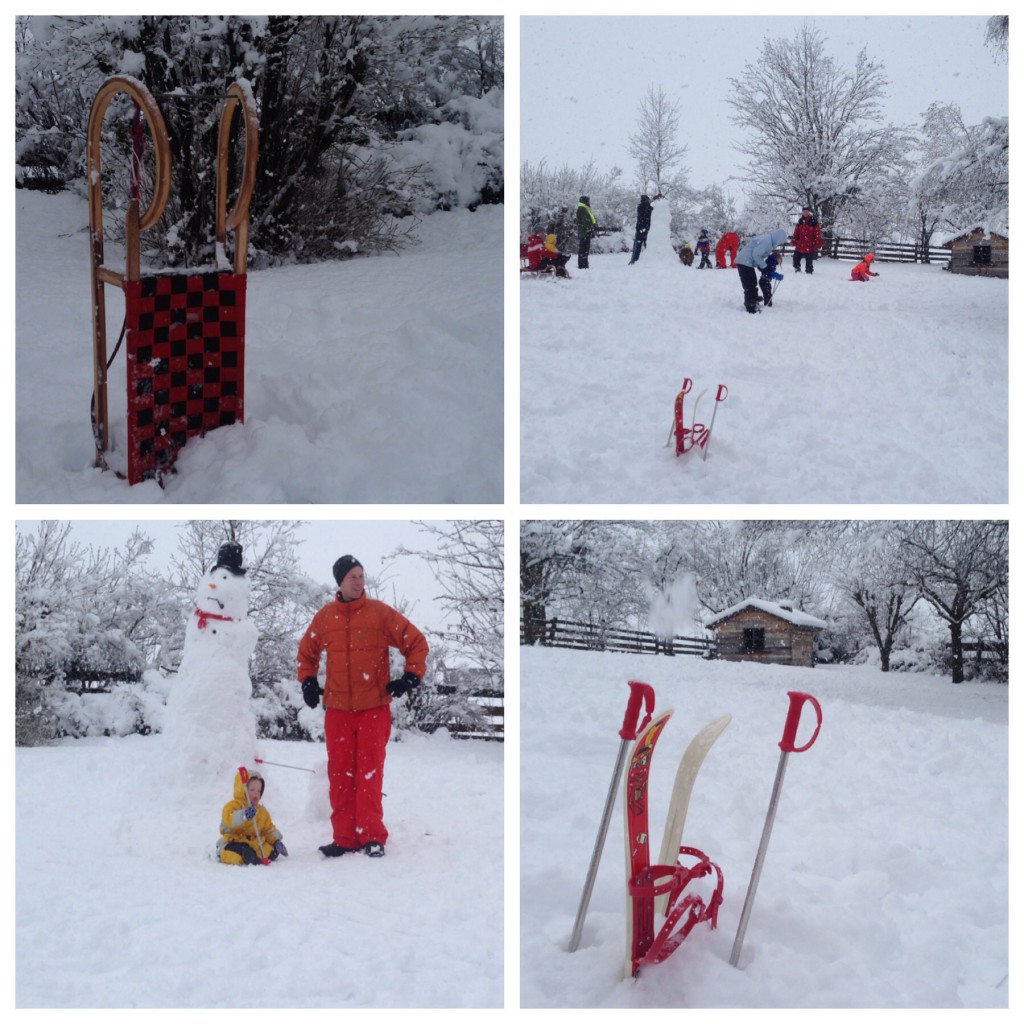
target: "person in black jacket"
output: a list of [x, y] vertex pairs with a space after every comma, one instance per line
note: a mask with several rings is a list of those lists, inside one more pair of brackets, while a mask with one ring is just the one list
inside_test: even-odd
[[634, 264], [639, 260], [642, 249], [646, 247], [647, 236], [651, 225], [652, 205], [650, 198], [646, 195], [642, 195], [637, 210], [637, 216], [634, 243], [630, 264]]

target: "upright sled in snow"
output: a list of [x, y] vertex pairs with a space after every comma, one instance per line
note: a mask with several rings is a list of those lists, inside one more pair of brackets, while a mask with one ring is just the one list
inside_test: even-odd
[[[124, 291], [125, 313], [122, 335], [126, 345], [127, 379], [127, 479], [131, 485], [146, 479], [162, 480], [189, 438], [244, 419], [244, 343], [248, 209], [255, 182], [259, 129], [255, 102], [247, 82], [240, 80], [228, 87], [222, 106], [216, 162], [217, 178], [215, 224], [217, 266], [148, 275], [141, 272], [140, 233], [160, 220], [171, 186], [171, 155], [165, 123], [152, 95], [139, 80], [124, 75], [107, 78], [94, 98], [88, 122], [86, 151], [91, 245], [92, 324], [94, 375], [92, 418], [97, 467], [107, 468], [110, 445], [106, 374], [113, 359], [107, 355], [104, 285], [115, 285]], [[132, 100], [130, 181], [125, 228], [125, 268], [119, 272], [104, 265], [101, 155], [104, 117], [111, 102], [121, 92]], [[228, 213], [229, 146], [236, 112], [240, 112], [246, 141], [233, 209]], [[140, 213], [143, 186], [150, 176], [144, 172], [145, 124], [149, 128], [154, 152], [149, 205]], [[234, 231], [234, 259], [227, 261], [227, 231]]]
[[[721, 869], [696, 847], [679, 845], [693, 783], [708, 750], [731, 720], [727, 714], [707, 724], [688, 745], [678, 768], [658, 864], [651, 864], [648, 813], [648, 782], [655, 746], [673, 711], [665, 711], [655, 718], [636, 740], [628, 762], [625, 784], [625, 824], [627, 903], [626, 922], [627, 949], [624, 976], [637, 978], [642, 966], [663, 962], [685, 939], [696, 925], [705, 921], [715, 929], [723, 890]], [[693, 892], [684, 892], [691, 882], [710, 875], [715, 885], [708, 900]], [[656, 928], [658, 915], [664, 915], [664, 921]]]
[[701, 451], [702, 460], [706, 461], [709, 444], [719, 404], [728, 397], [727, 385], [719, 384], [716, 391], [711, 420], [707, 426], [697, 418], [702, 398], [707, 392], [706, 388], [701, 390], [694, 401], [688, 424], [684, 411], [685, 396], [692, 390], [693, 380], [686, 376], [675, 399], [672, 425], [665, 446], [671, 446], [674, 437], [676, 456], [684, 455], [696, 448]]

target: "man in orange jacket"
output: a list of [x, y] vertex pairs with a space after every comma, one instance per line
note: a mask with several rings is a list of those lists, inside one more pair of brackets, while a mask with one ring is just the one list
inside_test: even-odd
[[[366, 596], [363, 566], [353, 555], [339, 557], [332, 570], [338, 587], [336, 599], [318, 610], [298, 646], [297, 664], [304, 700], [312, 708], [323, 698], [333, 841], [319, 849], [328, 858], [359, 851], [375, 857], [383, 856], [388, 833], [383, 821], [382, 794], [384, 758], [391, 728], [390, 701], [419, 686], [426, 667], [428, 645], [422, 633], [394, 608]], [[406, 657], [403, 677], [391, 681], [389, 650], [393, 646]], [[321, 691], [317, 677], [321, 657], [326, 651], [326, 679]]]

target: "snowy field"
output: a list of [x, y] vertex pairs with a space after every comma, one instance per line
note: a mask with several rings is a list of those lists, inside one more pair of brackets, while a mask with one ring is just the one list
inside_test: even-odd
[[291, 854], [267, 867], [228, 867], [212, 860], [223, 804], [233, 796], [231, 777], [186, 789], [167, 769], [169, 754], [161, 736], [67, 741], [55, 747], [19, 748], [16, 753], [16, 1007], [196, 1007], [225, 1008], [500, 1007], [503, 1002], [502, 744], [452, 741], [438, 733], [432, 737], [408, 736], [389, 745], [385, 775], [385, 819], [391, 832], [385, 859], [356, 855], [327, 862], [316, 848], [331, 839], [326, 814], [325, 754], [322, 744], [260, 741], [259, 757], [316, 769], [317, 775], [265, 765], [265, 802]]
[[[247, 295], [245, 423], [219, 429], [187, 445], [163, 491], [154, 481], [133, 486], [95, 468], [90, 415], [92, 360], [87, 204], [69, 194], [53, 195], [16, 191], [16, 495], [18, 502], [162, 503], [193, 502], [291, 503], [500, 502], [503, 496], [503, 397], [502, 206], [432, 215], [419, 228], [422, 244], [396, 255], [250, 272]], [[123, 348], [108, 373], [114, 468], [124, 467], [125, 367]], [[117, 289], [107, 286], [108, 354], [114, 351], [125, 307]], [[107, 264], [119, 270], [123, 265], [108, 246]]]
[[[961, 684], [923, 675], [885, 675], [870, 667], [795, 669], [739, 663], [523, 648], [521, 750], [521, 997], [523, 1007], [684, 1008], [1008, 1007], [1008, 687], [994, 684]], [[631, 678], [653, 685], [659, 710], [675, 709], [654, 753], [650, 787], [652, 848], [658, 851], [676, 765], [687, 743], [709, 720], [730, 712], [732, 721], [707, 755], [694, 789], [682, 842], [701, 849], [722, 868], [725, 886], [717, 931], [701, 923], [665, 962], [643, 969], [638, 981], [623, 980], [625, 897], [621, 792], [616, 805], [579, 951], [566, 952], [615, 760]], [[778, 812], [737, 969], [728, 962], [775, 778], [790, 690], [809, 692], [821, 702], [824, 724], [812, 748], [789, 756]], [[806, 706], [798, 743], [809, 737], [813, 712]]]
[[[570, 281], [524, 278], [520, 287], [521, 387], [521, 499], [526, 502], [671, 503], [984, 503], [1008, 501], [1008, 281], [953, 276], [934, 266], [878, 264], [880, 276], [867, 284], [851, 283], [849, 263], [820, 259], [812, 276], [794, 273], [787, 257], [776, 305], [755, 316], [745, 313], [737, 271], [687, 269], [670, 250], [666, 212], [656, 205], [647, 249], [636, 266], [628, 266], [628, 254], [590, 256], [590, 270], [578, 271], [573, 256]], [[685, 376], [695, 383], [683, 409], [688, 425], [697, 393], [707, 388], [696, 422], [709, 423], [717, 384], [727, 384], [729, 396], [720, 404], [706, 461], [696, 451], [677, 458], [667, 442], [675, 400]]]

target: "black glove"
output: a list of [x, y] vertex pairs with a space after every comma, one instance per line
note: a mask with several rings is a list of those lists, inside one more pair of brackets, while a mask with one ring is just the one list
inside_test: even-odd
[[281, 840], [277, 840], [274, 844], [273, 850], [270, 856], [271, 859], [274, 859], [278, 856], [288, 857], [288, 852], [285, 846]]
[[305, 702], [309, 707], [314, 708], [318, 706], [320, 696], [322, 692], [316, 677], [306, 677], [301, 683], [303, 698]]
[[386, 686], [387, 691], [394, 697], [402, 697], [410, 690], [420, 685], [421, 681], [419, 677], [413, 673], [406, 671], [400, 679], [391, 681]]
[[251, 820], [255, 817], [256, 813], [256, 808], [252, 804], [248, 804], [244, 810], [243, 815], [246, 820]]

